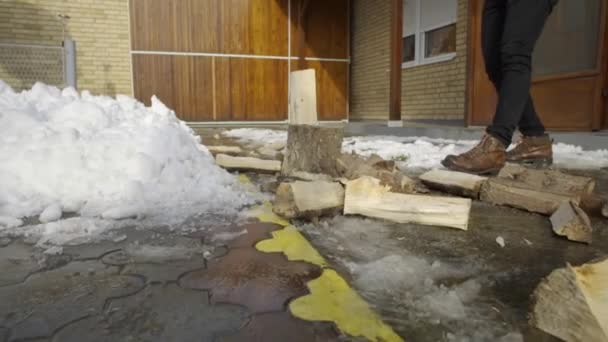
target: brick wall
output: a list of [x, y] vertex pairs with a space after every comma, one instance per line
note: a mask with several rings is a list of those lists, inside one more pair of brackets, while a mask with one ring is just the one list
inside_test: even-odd
[[389, 89], [390, 47], [390, 1], [384, 0], [353, 0], [352, 5], [351, 38], [351, 76], [350, 119], [388, 119]]
[[[59, 45], [62, 40], [62, 25], [55, 16], [59, 13], [68, 15], [72, 18], [68, 21], [66, 34], [77, 42], [77, 64], [78, 86], [81, 90], [87, 89], [94, 93], [112, 95], [119, 93], [124, 94], [131, 94], [131, 73], [129, 49], [129, 21], [128, 0], [0, 0], [0, 43]], [[20, 77], [19, 73], [24, 71], [22, 67], [16, 70], [6, 63], [0, 62], [0, 78], [8, 79], [17, 88], [26, 85], [25, 76]]]
[[[351, 82], [351, 119], [388, 119], [390, 40], [390, 2], [377, 0], [355, 0], [353, 6]], [[407, 119], [463, 119], [465, 114], [466, 71], [467, 53], [468, 0], [459, 0], [458, 12], [456, 56], [453, 60], [408, 68], [402, 70], [402, 118]]]

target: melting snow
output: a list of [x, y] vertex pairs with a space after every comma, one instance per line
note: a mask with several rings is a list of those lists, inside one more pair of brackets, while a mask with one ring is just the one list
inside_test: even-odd
[[[46, 235], [48, 241], [66, 241], [66, 238], [97, 233], [108, 228], [108, 224], [99, 218], [114, 220], [135, 217], [146, 217], [164, 224], [178, 223], [190, 215], [204, 213], [235, 215], [242, 206], [252, 203], [253, 199], [243, 191], [236, 178], [218, 167], [198, 136], [169, 109], [156, 98], [152, 98], [152, 107], [146, 107], [132, 98], [120, 95], [115, 98], [92, 95], [85, 91], [80, 94], [70, 87], [62, 90], [39, 83], [30, 90], [17, 93], [0, 80], [0, 231], [20, 226], [24, 217], [40, 216], [41, 225], [32, 227], [32, 233]], [[76, 213], [80, 218], [53, 222], [62, 216], [62, 212]]]
[[[400, 163], [403, 168], [416, 169], [422, 169], [441, 168], [440, 161], [449, 154], [460, 154], [472, 148], [477, 142], [473, 140], [462, 140], [434, 139], [425, 137], [366, 136], [368, 137], [353, 137], [345, 138], [343, 148], [344, 152], [354, 152], [364, 155], [379, 154], [383, 159], [404, 160]], [[560, 143], [555, 143], [554, 148], [554, 161], [557, 166], [579, 169], [587, 169], [608, 167], [608, 149], [586, 151], [577, 146]], [[273, 142], [286, 141], [288, 132], [266, 129], [249, 129], [237, 129], [224, 132], [225, 136], [235, 138], [246, 144], [260, 145]]]
[[352, 277], [354, 287], [395, 327], [413, 335], [408, 337], [413, 340], [438, 341], [501, 341], [515, 341], [520, 334], [498, 317], [492, 302], [481, 291], [493, 281], [486, 276], [487, 270], [483, 264], [470, 259], [449, 258], [441, 261], [414, 253], [404, 248], [399, 229], [405, 228], [367, 219], [338, 217], [321, 221], [320, 225], [308, 224], [302, 226], [301, 230], [310, 237], [313, 243], [322, 249], [330, 260], [348, 270]]

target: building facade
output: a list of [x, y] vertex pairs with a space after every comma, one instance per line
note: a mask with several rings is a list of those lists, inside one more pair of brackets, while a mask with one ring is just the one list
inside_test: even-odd
[[[61, 42], [66, 37], [76, 40], [78, 87], [99, 94], [130, 94], [145, 102], [156, 94], [185, 120], [194, 122], [221, 121], [283, 121], [288, 118], [289, 71], [308, 68], [316, 69], [319, 116], [321, 120], [388, 120], [391, 100], [391, 76], [401, 82], [400, 115], [403, 120], [461, 120], [469, 125], [485, 125], [491, 117], [496, 96], [485, 74], [478, 41], [483, 0], [179, 0], [0, 0], [0, 77], [17, 89], [29, 88], [37, 79], [61, 86], [64, 75]], [[549, 20], [534, 59], [535, 75], [532, 91], [540, 113], [551, 128], [570, 130], [594, 130], [608, 127], [606, 96], [608, 92], [608, 0], [561, 0]], [[399, 73], [391, 74], [391, 58], [395, 48], [391, 35], [394, 31], [393, 8], [398, 1], [403, 8], [400, 31], [401, 67]]]
[[[402, 81], [402, 119], [464, 119], [465, 113], [467, 58], [468, 0], [435, 1], [439, 5], [434, 8], [422, 7], [420, 0], [406, 0], [404, 7], [404, 41], [409, 43], [409, 54], [404, 52], [404, 57], [401, 75]], [[388, 116], [389, 90], [391, 5], [389, 0], [354, 0], [352, 18], [351, 107], [350, 118], [356, 120], [386, 120]], [[422, 40], [427, 28], [434, 29], [446, 27], [453, 31], [442, 41], [448, 41], [450, 46], [445, 53], [425, 58], [425, 53], [414, 47], [422, 45]]]
[[[61, 46], [64, 36], [75, 40], [77, 45], [77, 66], [78, 84], [80, 89], [88, 89], [94, 93], [111, 95], [132, 93], [129, 38], [129, 23], [128, 0], [83, 0], [75, 1], [53, 0], [0, 0], [0, 77], [17, 89], [29, 88], [35, 80], [40, 79], [49, 83], [60, 85], [62, 77], [62, 57], [56, 48]], [[68, 15], [70, 19], [65, 20], [65, 27], [58, 15]]]

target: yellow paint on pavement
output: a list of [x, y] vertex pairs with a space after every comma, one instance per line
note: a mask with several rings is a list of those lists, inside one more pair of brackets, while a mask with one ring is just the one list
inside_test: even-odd
[[363, 337], [371, 341], [379, 341], [390, 342], [403, 341], [369, 306], [347, 283], [337, 272], [331, 269], [325, 269], [320, 277], [311, 281], [307, 284], [311, 294], [297, 299], [290, 303], [289, 308], [294, 316], [309, 321], [325, 321], [334, 322], [342, 332], [356, 337]]
[[273, 239], [270, 239], [261, 241], [256, 244], [256, 248], [261, 251], [270, 253], [275, 252], [283, 252], [290, 261], [305, 261], [322, 267], [326, 267], [327, 263], [323, 257], [318, 252], [294, 226], [288, 226], [281, 230], [272, 232]]
[[284, 219], [275, 214], [272, 209], [272, 204], [269, 202], [267, 202], [262, 205], [254, 207], [248, 212], [248, 216], [256, 217], [260, 222], [274, 223], [280, 225], [284, 227], [290, 225], [290, 223]]
[[356, 337], [360, 337], [376, 342], [398, 342], [403, 341], [371, 308], [348, 284], [335, 270], [328, 268], [327, 262], [300, 232], [287, 221], [272, 212], [272, 204], [268, 202], [251, 210], [248, 215], [256, 217], [262, 222], [275, 223], [286, 228], [272, 232], [273, 238], [256, 243], [256, 248], [263, 252], [283, 252], [290, 261], [305, 261], [319, 266], [323, 268], [322, 276], [307, 283], [310, 294], [296, 299], [290, 303], [289, 307], [291, 312], [294, 316], [307, 321], [324, 321], [333, 322], [342, 333]]
[[253, 184], [250, 179], [246, 174], [240, 174], [238, 177], [238, 181], [243, 184], [249, 184], [247, 185]]

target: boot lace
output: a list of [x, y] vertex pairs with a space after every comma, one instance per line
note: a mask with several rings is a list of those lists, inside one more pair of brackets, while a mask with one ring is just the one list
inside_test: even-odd
[[486, 133], [482, 138], [481, 140], [475, 147], [468, 151], [462, 154], [463, 157], [467, 157], [467, 158], [471, 157], [475, 157], [482, 153], [483, 149], [483, 147], [489, 137]]

